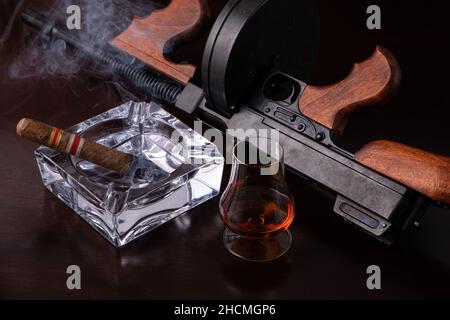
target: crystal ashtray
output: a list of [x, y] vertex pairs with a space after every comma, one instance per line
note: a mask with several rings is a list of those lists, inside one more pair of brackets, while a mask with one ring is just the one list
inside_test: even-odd
[[151, 175], [145, 179], [135, 177], [132, 172], [117, 174], [89, 162], [43, 147], [36, 149], [35, 154], [44, 185], [54, 194], [114, 245], [120, 247], [169, 221], [178, 217], [194, 207], [210, 199], [219, 193], [223, 173], [224, 159], [216, 146], [163, 109], [158, 103], [128, 102], [74, 126], [67, 130], [106, 146], [135, 155], [137, 159], [150, 160], [152, 164]]

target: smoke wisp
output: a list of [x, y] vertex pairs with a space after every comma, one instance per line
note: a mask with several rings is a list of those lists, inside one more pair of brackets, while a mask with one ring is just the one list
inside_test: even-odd
[[[87, 0], [62, 0], [56, 2], [46, 10], [41, 12], [57, 20], [64, 26], [68, 17], [67, 8], [72, 5], [78, 5], [81, 9], [81, 30], [74, 30], [68, 31], [82, 43], [90, 46], [104, 48], [111, 39], [122, 32], [135, 16], [148, 16], [157, 6], [154, 2], [141, 0], [137, 1], [127, 0], [101, 0], [97, 1]], [[26, 39], [23, 43], [19, 53], [9, 67], [8, 72], [10, 79], [21, 80], [29, 78], [35, 78], [42, 79], [56, 76], [69, 78], [76, 75], [83, 68], [95, 74], [101, 73], [100, 69], [90, 67], [83, 54], [67, 50], [66, 44], [62, 40], [49, 42], [42, 39], [28, 28], [24, 28]], [[2, 44], [10, 40], [13, 22], [20, 18], [20, 13], [24, 6], [24, 0], [20, 0], [10, 21], [3, 32], [0, 31], [0, 50]]]

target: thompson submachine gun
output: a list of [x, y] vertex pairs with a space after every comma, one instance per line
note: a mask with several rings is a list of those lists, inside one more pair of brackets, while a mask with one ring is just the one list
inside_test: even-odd
[[[165, 49], [168, 45], [172, 47], [191, 39], [208, 25], [208, 3], [203, 0], [172, 0], [168, 7], [155, 11], [147, 18], [136, 18], [124, 32], [110, 41], [111, 52], [90, 47], [81, 43], [60, 25], [51, 19], [28, 9], [22, 15], [24, 21], [36, 28], [50, 41], [60, 39], [131, 82], [148, 93], [221, 130], [232, 129], [279, 129], [281, 143], [285, 150], [285, 160], [289, 169], [308, 180], [317, 183], [338, 196], [333, 211], [371, 235], [387, 243], [391, 243], [395, 235], [418, 223], [429, 204], [450, 205], [450, 158], [437, 155], [389, 141], [376, 141], [364, 147], [354, 155], [334, 144], [334, 136], [341, 133], [351, 112], [361, 107], [380, 102], [395, 91], [400, 81], [400, 69], [393, 55], [386, 49], [379, 47], [369, 59], [356, 65], [347, 78], [334, 85], [326, 87], [313, 87], [305, 83], [314, 61], [318, 45], [319, 31], [318, 13], [310, 0], [231, 0], [227, 2], [212, 26], [203, 53], [202, 67], [176, 63], [166, 58]], [[126, 56], [131, 56], [142, 62], [125, 64], [116, 53]], [[193, 83], [192, 78], [196, 72], [201, 75], [201, 85]]]

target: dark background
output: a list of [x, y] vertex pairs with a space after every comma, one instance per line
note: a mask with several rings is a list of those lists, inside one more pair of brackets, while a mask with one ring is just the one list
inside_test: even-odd
[[[247, 299], [339, 299], [450, 298], [450, 212], [432, 207], [427, 214], [419, 231], [405, 237], [393, 247], [387, 247], [347, 224], [332, 212], [333, 198], [307, 185], [300, 179], [290, 174], [288, 181], [295, 197], [298, 209], [293, 231], [294, 244], [290, 252], [280, 260], [265, 264], [250, 264], [233, 259], [223, 247], [221, 240], [223, 227], [218, 214], [218, 198], [196, 208], [183, 217], [166, 225], [121, 249], [114, 248], [43, 187], [33, 155], [34, 146], [15, 137], [15, 125], [21, 117], [35, 118], [62, 127], [67, 127], [106, 110], [130, 96], [126, 93], [118, 94], [116, 87], [83, 69], [74, 76], [30, 77], [21, 80], [9, 78], [10, 66], [25, 48], [24, 36], [30, 32], [16, 20], [0, 51], [0, 298], [60, 298]], [[367, 143], [381, 138], [393, 140], [449, 156], [450, 32], [446, 2], [430, 0], [425, 2], [395, 1], [319, 0], [322, 23], [321, 49], [313, 84], [330, 84], [344, 77], [349, 71], [353, 62], [367, 59], [377, 43], [389, 48], [398, 59], [403, 71], [403, 83], [396, 97], [385, 105], [365, 110], [353, 116], [342, 142], [353, 152]], [[382, 31], [366, 30], [366, 7], [376, 3], [382, 7]], [[82, 291], [66, 290], [66, 267], [73, 263], [82, 268]], [[373, 264], [380, 265], [382, 272], [382, 291], [369, 291], [366, 287], [366, 268]], [[0, 35], [6, 29], [17, 1], [3, 0], [0, 6]], [[50, 2], [40, 1], [39, 6]]]

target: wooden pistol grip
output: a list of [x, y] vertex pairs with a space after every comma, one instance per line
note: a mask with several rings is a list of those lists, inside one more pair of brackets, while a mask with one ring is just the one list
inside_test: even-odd
[[434, 154], [418, 149], [393, 142], [387, 141], [377, 141], [366, 146], [356, 154], [356, 161], [421, 193], [438, 202], [446, 204], [450, 204], [450, 158]]
[[136, 17], [127, 29], [121, 34], [110, 41], [111, 45], [137, 58], [162, 73], [186, 85], [194, 74], [196, 69], [195, 65], [185, 64], [178, 64], [168, 60], [164, 55], [168, 48], [173, 48], [192, 40], [199, 35], [202, 30], [209, 13], [208, 6], [206, 0], [171, 0], [170, 4], [165, 8], [155, 11], [149, 16], [144, 18]]
[[401, 73], [400, 68], [395, 58], [388, 50], [381, 47], [377, 47], [373, 55], [367, 60], [361, 63], [356, 63], [347, 78], [336, 84], [328, 86], [322, 87], [307, 86], [299, 101], [299, 109], [303, 114], [328, 128], [341, 132], [343, 131], [347, 122], [347, 116], [356, 109], [383, 101], [397, 89], [400, 83]]

